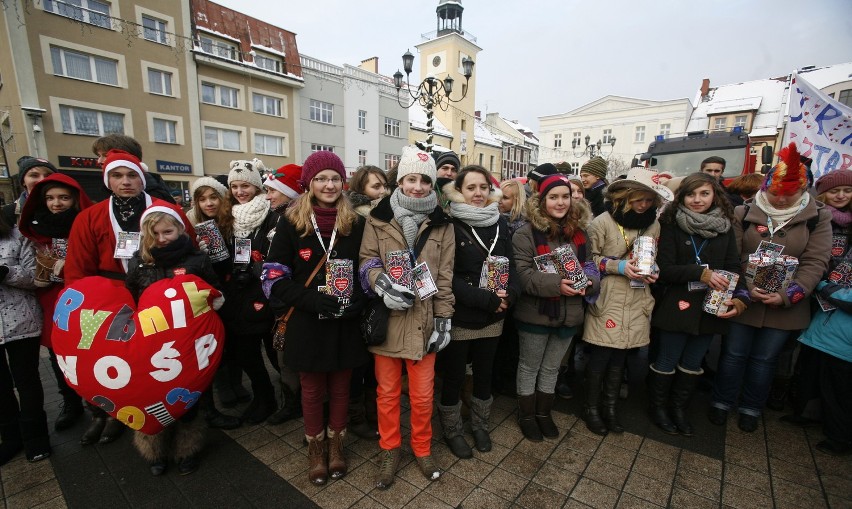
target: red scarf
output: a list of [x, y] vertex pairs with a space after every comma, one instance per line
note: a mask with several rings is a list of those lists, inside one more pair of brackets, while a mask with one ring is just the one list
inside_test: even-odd
[[327, 208], [313, 206], [313, 210], [321, 236], [326, 238], [330, 238], [334, 229], [337, 217], [337, 207]]

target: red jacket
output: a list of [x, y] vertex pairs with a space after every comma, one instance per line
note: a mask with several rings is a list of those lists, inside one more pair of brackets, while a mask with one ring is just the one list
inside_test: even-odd
[[[121, 260], [114, 257], [117, 240], [110, 219], [110, 200], [105, 200], [79, 213], [74, 223], [68, 241], [68, 248], [65, 269], [65, 281], [67, 286], [78, 280], [88, 276], [103, 275], [107, 277], [126, 274]], [[191, 239], [195, 239], [196, 235], [194, 229], [182, 210], [175, 205], [159, 199], [146, 195], [151, 201], [150, 205], [169, 207], [177, 211], [186, 226], [186, 230]]]

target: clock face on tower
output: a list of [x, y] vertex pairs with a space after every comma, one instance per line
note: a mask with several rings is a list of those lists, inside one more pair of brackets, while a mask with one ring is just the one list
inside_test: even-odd
[[428, 73], [439, 74], [447, 71], [447, 50], [441, 50], [431, 54], [426, 55], [426, 59], [424, 61], [426, 64], [426, 72]]
[[432, 65], [433, 67], [437, 67], [440, 66], [441, 62], [441, 57], [437, 55], [433, 57], [432, 61]]

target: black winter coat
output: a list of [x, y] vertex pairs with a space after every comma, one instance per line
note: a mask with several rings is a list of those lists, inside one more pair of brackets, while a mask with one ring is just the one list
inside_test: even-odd
[[[661, 231], [658, 243], [657, 265], [661, 268], [655, 291], [656, 303], [652, 317], [652, 325], [662, 330], [692, 334], [727, 334], [730, 320], [719, 318], [703, 311], [703, 302], [707, 290], [688, 292], [688, 282], [699, 281], [704, 268], [697, 264], [690, 235], [675, 224], [661, 223]], [[737, 288], [745, 288], [745, 279], [742, 275], [735, 235], [732, 228], [727, 233], [708, 239], [700, 254], [701, 261], [713, 270], [726, 270], [740, 275]], [[704, 239], [697, 235], [693, 237], [700, 247]]]
[[[226, 276], [224, 286], [225, 303], [220, 311], [224, 323], [229, 334], [236, 335], [264, 335], [270, 333], [274, 319], [269, 303], [262, 290], [260, 278], [262, 267], [270, 246], [269, 232], [275, 228], [280, 216], [271, 210], [262, 223], [250, 236], [252, 243], [252, 258], [261, 258], [248, 264], [233, 264], [231, 273]], [[229, 251], [233, 258], [233, 239]]]
[[[470, 329], [479, 329], [505, 318], [507, 312], [495, 313], [501, 301], [495, 293], [479, 287], [480, 276], [487, 252], [477, 241], [472, 232], [472, 227], [457, 218], [452, 221], [455, 230], [456, 250], [452, 287], [456, 298], [455, 312], [452, 319], [453, 325]], [[492, 245], [499, 224], [499, 235], [498, 240], [492, 252], [492, 256], [503, 256], [509, 259], [509, 276], [508, 301], [510, 308], [515, 303], [520, 293], [520, 287], [515, 268], [511, 234], [505, 218], [500, 217], [495, 225], [475, 229], [483, 243], [488, 247]]]
[[200, 251], [193, 246], [186, 253], [177, 263], [167, 267], [155, 262], [154, 264], [146, 264], [142, 262], [137, 251], [128, 263], [128, 271], [125, 281], [125, 285], [137, 303], [142, 292], [150, 285], [160, 280], [175, 277], [176, 273], [196, 275], [214, 287], [219, 288], [219, 279], [214, 270], [207, 254]]
[[605, 203], [605, 196], [607, 188], [607, 185], [602, 185], [595, 188], [591, 189], [585, 191], [585, 197], [589, 203], [594, 217], [596, 217], [607, 211], [607, 207]]
[[[311, 283], [305, 286], [308, 277], [326, 255], [314, 232], [302, 237], [289, 220], [282, 218], [277, 228], [267, 261], [283, 264], [292, 270], [292, 279], [282, 279], [272, 286], [271, 303], [277, 314], [285, 314], [292, 305], [296, 307], [288, 322], [285, 338], [284, 361], [288, 367], [301, 372], [328, 372], [357, 367], [367, 363], [368, 357], [365, 343], [360, 334], [359, 322], [366, 300], [359, 278], [359, 252], [364, 229], [364, 219], [359, 216], [349, 236], [338, 235], [331, 253], [331, 258], [352, 260], [354, 276], [352, 298], [342, 317], [318, 319], [319, 311], [315, 303], [320, 293], [316, 287], [325, 285], [326, 271], [323, 265]], [[329, 239], [324, 239], [327, 247]]]

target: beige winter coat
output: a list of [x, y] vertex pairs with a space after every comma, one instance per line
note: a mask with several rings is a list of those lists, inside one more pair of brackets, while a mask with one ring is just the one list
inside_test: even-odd
[[630, 288], [630, 279], [617, 273], [620, 260], [627, 258], [634, 241], [640, 234], [658, 239], [660, 231], [659, 223], [655, 221], [652, 225], [643, 231], [624, 229], [624, 237], [608, 211], [594, 218], [588, 230], [590, 249], [591, 254], [601, 270], [601, 287], [599, 299], [587, 308], [585, 324], [584, 340], [592, 344], [619, 349], [625, 349], [643, 346], [649, 344], [650, 324], [650, 316], [654, 306], [654, 300], [648, 285], [642, 289]]
[[[435, 317], [452, 318], [456, 298], [452, 292], [452, 282], [455, 257], [455, 243], [454, 230], [449, 216], [437, 207], [421, 225], [418, 234], [418, 239], [427, 227], [432, 224], [428, 238], [416, 262], [426, 261], [439, 292], [424, 302], [415, 297], [414, 305], [405, 311], [390, 311], [387, 339], [384, 344], [368, 348], [371, 353], [390, 357], [420, 360], [425, 356], [427, 342], [433, 331]], [[363, 270], [367, 268], [366, 274], [370, 289], [374, 290], [376, 278], [385, 269], [372, 266], [376, 260], [384, 261], [386, 252], [409, 249], [400, 226], [394, 217], [389, 203], [389, 198], [384, 198], [373, 210], [368, 217], [360, 250], [360, 264]]]

